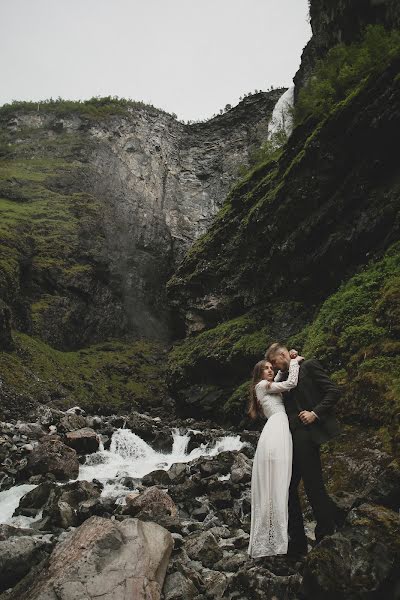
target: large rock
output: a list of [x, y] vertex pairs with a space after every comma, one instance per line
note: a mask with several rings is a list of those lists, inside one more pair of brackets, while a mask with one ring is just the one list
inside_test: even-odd
[[191, 580], [178, 571], [167, 576], [163, 589], [163, 592], [165, 600], [183, 600], [181, 599], [189, 600], [198, 595], [198, 590]]
[[187, 539], [184, 546], [188, 556], [194, 560], [200, 561], [204, 566], [212, 568], [217, 561], [222, 558], [223, 553], [217, 542], [215, 537], [210, 531], [203, 531], [199, 532], [196, 532], [190, 535]]
[[87, 454], [97, 452], [99, 448], [99, 437], [95, 431], [88, 427], [84, 428], [68, 432], [67, 432], [65, 437], [67, 445], [76, 450], [77, 454]]
[[51, 438], [51, 437], [42, 441], [33, 449], [28, 458], [28, 462], [26, 468], [26, 476], [51, 473], [57, 478], [56, 479], [62, 481], [77, 478], [79, 471], [79, 464], [76, 451], [62, 443], [59, 439]]
[[126, 498], [126, 506], [123, 513], [135, 516], [144, 521], [153, 521], [169, 529], [176, 530], [179, 526], [178, 512], [177, 507], [171, 497], [165, 492], [156, 487], [150, 487], [138, 495], [134, 494], [129, 494]]
[[65, 433], [85, 428], [86, 424], [85, 416], [73, 413], [68, 413], [60, 419], [58, 426], [60, 432], [64, 432]]
[[51, 549], [51, 545], [46, 541], [34, 538], [33, 536], [16, 535], [0, 541], [0, 591], [3, 591], [13, 586], [28, 573], [31, 568], [43, 560]]
[[37, 527], [39, 524], [48, 527], [65, 528], [78, 525], [86, 519], [90, 517], [92, 513], [98, 509], [100, 494], [99, 486], [87, 481], [75, 481], [61, 486], [51, 482], [44, 482], [40, 484], [21, 498], [18, 506], [14, 513], [14, 516], [22, 515], [31, 516], [38, 512], [42, 508], [43, 517], [42, 521], [33, 525]]
[[233, 465], [231, 469], [231, 477], [232, 483], [247, 483], [251, 481], [252, 471], [252, 462], [247, 456], [242, 453], [236, 455]]
[[365, 491], [365, 495], [363, 497], [364, 502], [379, 504], [387, 507], [397, 512], [400, 510], [400, 465], [398, 460], [393, 460], [372, 485]]
[[8, 600], [74, 600], [82, 599], [123, 600], [158, 600], [160, 595], [173, 544], [171, 535], [163, 528], [156, 524], [135, 519], [127, 519], [121, 523], [97, 517], [92, 517], [74, 531], [55, 548], [47, 566], [32, 578], [27, 577], [10, 595]]
[[302, 590], [306, 598], [323, 598], [327, 600], [340, 600], [374, 598], [395, 598], [400, 588], [400, 576], [398, 568], [400, 557], [400, 524], [399, 515], [387, 508], [370, 504], [364, 504], [349, 513], [343, 529], [331, 536], [323, 539], [308, 556], [304, 568]]

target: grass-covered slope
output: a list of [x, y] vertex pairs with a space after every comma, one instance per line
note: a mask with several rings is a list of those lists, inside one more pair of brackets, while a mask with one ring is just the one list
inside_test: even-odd
[[[119, 335], [117, 324], [122, 323], [118, 282], [112, 282], [104, 252], [105, 240], [101, 217], [103, 208], [99, 200], [85, 191], [86, 159], [89, 149], [81, 135], [72, 132], [55, 134], [54, 132], [27, 126], [17, 137], [4, 126], [1, 135], [2, 146], [5, 150], [0, 158], [0, 298], [9, 308], [14, 328], [29, 334], [37, 335], [57, 348], [72, 348], [95, 341], [95, 332], [101, 328], [103, 339], [108, 335]], [[0, 113], [3, 125], [10, 122]]]
[[162, 348], [152, 342], [140, 341], [125, 343], [117, 340], [105, 342], [75, 351], [58, 351], [39, 339], [13, 331], [14, 351], [0, 352], [0, 420], [11, 418], [25, 418], [38, 403], [49, 404], [63, 410], [77, 404], [91, 413], [108, 414], [112, 412], [128, 412], [132, 410], [153, 410], [156, 406], [163, 415], [163, 404], [170, 410], [165, 387], [164, 364], [164, 354]]
[[[125, 336], [126, 320], [119, 278], [110, 272], [103, 221], [104, 206], [100, 200], [85, 189], [90, 167], [91, 140], [80, 128], [56, 129], [57, 121], [51, 120], [49, 127], [41, 125], [42, 113], [29, 103], [19, 103], [0, 108], [0, 418], [23, 418], [38, 401], [65, 408], [77, 403], [92, 411], [128, 410], [132, 408], [148, 409], [162, 404], [165, 392], [162, 376], [161, 350], [156, 344], [145, 342], [102, 341]], [[46, 104], [46, 110], [58, 117], [64, 115], [73, 120], [75, 110], [79, 118], [98, 119], [122, 110], [125, 106], [96, 102], [70, 104], [61, 101]]]

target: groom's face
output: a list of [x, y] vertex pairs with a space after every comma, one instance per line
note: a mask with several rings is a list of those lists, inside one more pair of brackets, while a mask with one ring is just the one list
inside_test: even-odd
[[272, 363], [274, 368], [284, 371], [288, 369], [289, 368], [290, 360], [290, 356], [288, 351], [283, 349], [279, 350], [271, 360]]

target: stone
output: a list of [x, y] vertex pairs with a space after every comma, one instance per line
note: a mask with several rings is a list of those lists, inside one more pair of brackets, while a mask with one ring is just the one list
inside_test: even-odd
[[204, 565], [211, 568], [220, 558], [221, 560], [223, 554], [221, 548], [219, 547], [216, 539], [212, 533], [208, 531], [202, 531], [198, 532], [195, 532], [189, 535], [185, 542], [184, 548], [190, 558], [200, 561]]
[[43, 560], [47, 556], [51, 549], [51, 545], [47, 542], [31, 536], [24, 536], [17, 535], [0, 541], [0, 592], [1, 592], [13, 586], [28, 573], [31, 568]]
[[47, 502], [51, 492], [59, 489], [56, 483], [49, 482], [40, 483], [36, 488], [31, 490], [21, 497], [18, 508], [14, 512], [15, 515], [21, 514], [19, 511], [24, 508], [32, 508], [39, 509], [43, 507]]
[[365, 491], [361, 500], [363, 502], [379, 504], [390, 508], [398, 513], [400, 509], [400, 465], [398, 460], [393, 460], [372, 485]]
[[26, 577], [17, 588], [9, 595], [8, 600], [56, 600], [61, 597], [65, 600], [75, 600], [79, 599], [94, 600], [101, 596], [102, 600], [159, 600], [172, 548], [172, 537], [168, 531], [156, 524], [129, 518], [120, 522], [93, 516], [77, 529], [67, 535], [63, 541], [56, 546], [47, 564], [33, 577]]
[[75, 414], [74, 412], [69, 414], [65, 414], [60, 420], [58, 426], [58, 430], [65, 433], [85, 428], [86, 424], [86, 420], [84, 416]]
[[305, 561], [301, 591], [306, 597], [345, 600], [349, 598], [364, 598], [368, 597], [385, 598], [393, 598], [400, 585], [400, 574], [398, 567], [400, 556], [400, 522], [398, 514], [385, 507], [365, 503], [350, 511], [342, 529], [333, 535], [325, 538], [309, 553]]
[[149, 488], [148, 488], [138, 495], [133, 497], [133, 493], [126, 496], [126, 512], [129, 514], [134, 515], [140, 512], [146, 512], [151, 516], [152, 512], [158, 509], [163, 513], [172, 517], [176, 517], [178, 512], [175, 504], [171, 497], [165, 492], [154, 486]]
[[234, 483], [247, 483], [251, 481], [252, 471], [252, 461], [246, 456], [242, 453], [236, 454], [236, 456], [233, 464], [231, 468], [231, 481]]
[[145, 486], [163, 485], [167, 486], [171, 484], [171, 480], [168, 472], [162, 469], [156, 470], [145, 475], [142, 479], [142, 484]]
[[223, 597], [228, 584], [228, 580], [227, 576], [223, 573], [214, 570], [204, 569], [202, 573], [202, 577], [203, 583], [206, 593], [206, 597], [215, 600], [219, 600]]
[[35, 532], [28, 528], [20, 528], [9, 525], [2, 523], [0, 526], [0, 541], [3, 541], [11, 537], [25, 536], [29, 536], [34, 534]]
[[88, 454], [97, 452], [99, 448], [99, 437], [97, 433], [92, 429], [88, 427], [84, 427], [84, 428], [72, 431], [66, 433], [65, 437], [67, 445], [76, 450], [77, 454]]
[[164, 599], [167, 600], [180, 600], [185, 599], [189, 600], [197, 596], [198, 590], [189, 578], [185, 577], [180, 571], [167, 575], [163, 589]]
[[25, 471], [26, 476], [45, 474], [49, 473], [54, 475], [56, 479], [60, 481], [72, 479], [76, 479], [79, 472], [79, 463], [76, 451], [62, 443], [60, 440], [42, 438], [41, 442], [35, 447], [28, 457], [28, 462]]
[[175, 463], [171, 465], [168, 471], [169, 479], [170, 477], [170, 482], [174, 484], [183, 483], [188, 475], [188, 466], [184, 463]]

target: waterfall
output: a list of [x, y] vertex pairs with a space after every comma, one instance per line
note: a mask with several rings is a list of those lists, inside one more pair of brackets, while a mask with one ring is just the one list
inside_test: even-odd
[[289, 137], [293, 128], [293, 122], [292, 109], [294, 105], [294, 85], [292, 85], [278, 100], [274, 108], [270, 122], [268, 126], [268, 133], [267, 135], [268, 139], [273, 141], [279, 133], [283, 132]]
[[[173, 463], [182, 462], [188, 462], [202, 456], [213, 456], [225, 450], [233, 451], [240, 450], [243, 446], [239, 435], [234, 436], [230, 435], [222, 437], [211, 443], [203, 444], [187, 453], [191, 430], [182, 433], [176, 428], [172, 430], [173, 444], [171, 452], [157, 452], [139, 436], [128, 429], [120, 428], [113, 433], [109, 450], [105, 450], [102, 444], [97, 452], [86, 456], [85, 464], [80, 465], [78, 480], [91, 481], [95, 479], [101, 481], [104, 486], [102, 493], [103, 497], [112, 497], [122, 504], [127, 493], [132, 490], [127, 488], [124, 484], [124, 478], [129, 477], [139, 480], [144, 476], [152, 471], [158, 469], [168, 470]], [[18, 526], [27, 526], [39, 517], [32, 518], [20, 517], [12, 518], [13, 513], [23, 495], [35, 487], [35, 485], [19, 485], [0, 493], [0, 523], [8, 523]]]

